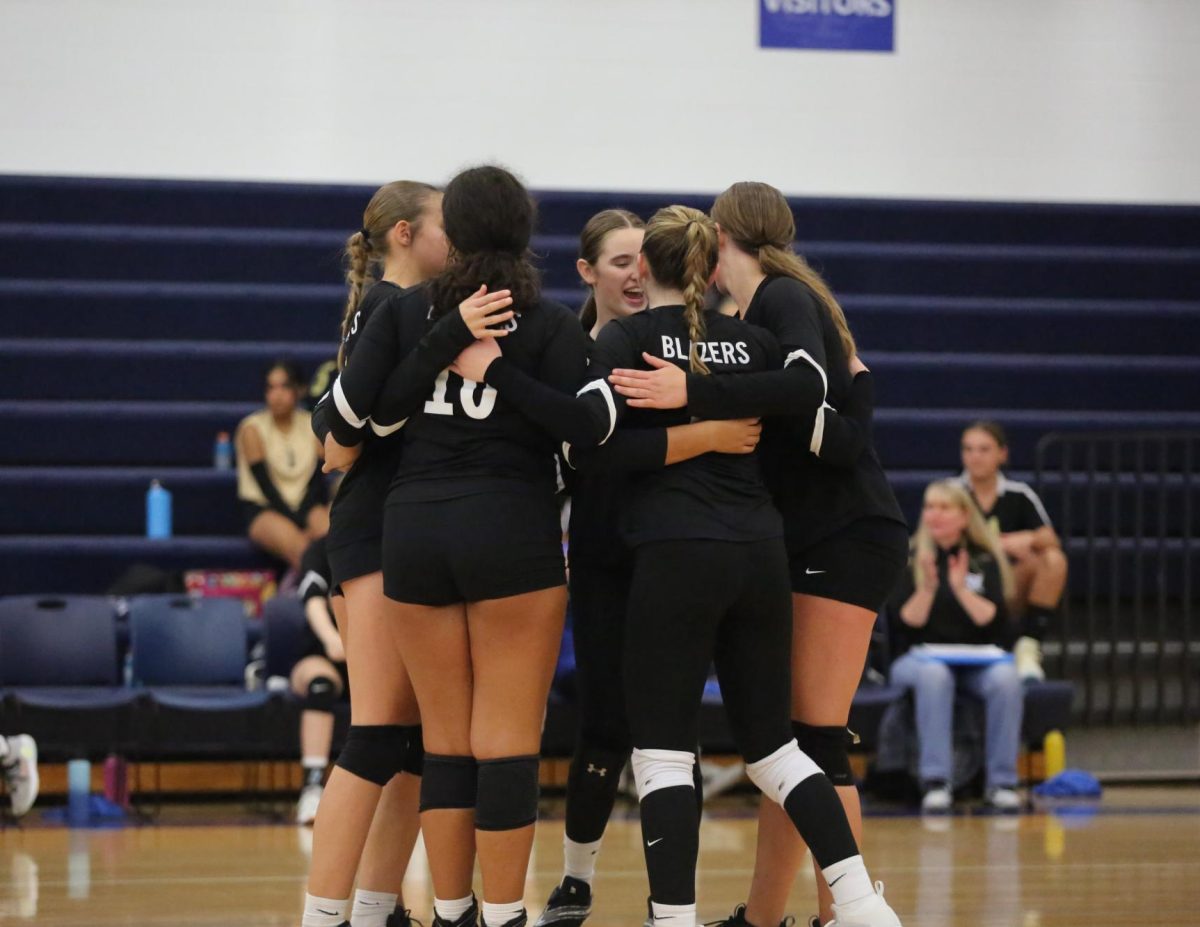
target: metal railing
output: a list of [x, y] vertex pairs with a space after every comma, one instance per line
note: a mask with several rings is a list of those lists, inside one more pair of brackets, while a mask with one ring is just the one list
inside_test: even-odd
[[1156, 432], [1052, 433], [1038, 441], [1036, 456], [1036, 483], [1069, 558], [1070, 572], [1057, 639], [1046, 642], [1047, 665], [1081, 686], [1076, 708], [1084, 723], [1149, 723], [1188, 722], [1200, 719], [1200, 639], [1196, 625], [1200, 585], [1193, 575], [1198, 535], [1200, 476], [1197, 472], [1200, 431]]

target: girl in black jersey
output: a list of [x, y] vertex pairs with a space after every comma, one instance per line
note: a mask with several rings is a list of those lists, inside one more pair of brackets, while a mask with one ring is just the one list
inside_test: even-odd
[[[632, 554], [620, 538], [619, 518], [635, 474], [605, 466], [601, 458], [563, 468], [570, 497], [570, 590], [579, 701], [579, 732], [567, 782], [564, 846], [564, 874], [536, 924], [576, 927], [591, 913], [591, 887], [602, 838], [618, 792], [619, 778], [633, 748], [621, 685], [625, 615], [632, 572]], [[591, 291], [580, 313], [580, 322], [593, 340], [611, 320], [627, 317], [646, 307], [637, 265], [645, 223], [632, 212], [611, 208], [592, 216], [581, 233], [578, 272]], [[623, 465], [651, 470], [711, 451], [751, 453], [762, 427], [754, 420], [697, 422], [668, 428], [625, 429], [613, 440], [635, 442], [640, 448], [635, 462], [624, 452]]]
[[[328, 395], [314, 411], [313, 428], [326, 447], [326, 470], [348, 469], [332, 505], [326, 547], [334, 606], [352, 690], [350, 732], [317, 810], [303, 927], [335, 927], [350, 919], [349, 896], [357, 870], [358, 886], [352, 913], [354, 927], [392, 927], [408, 922], [402, 902], [398, 904], [402, 880], [419, 829], [417, 798], [423, 751], [415, 696], [391, 632], [388, 600], [384, 597], [381, 564], [382, 510], [387, 488], [398, 461], [399, 438], [373, 436], [350, 452], [328, 438]], [[342, 321], [341, 364], [353, 357], [358, 339], [370, 317], [411, 287], [441, 271], [447, 255], [441, 212], [441, 193], [427, 184], [403, 181], [386, 184], [375, 193], [364, 211], [362, 228], [350, 237], [346, 247], [349, 294]], [[310, 700], [322, 698], [322, 692], [310, 693]]]
[[[906, 561], [906, 524], [869, 439], [873, 399], [870, 373], [859, 360], [844, 314], [824, 281], [790, 249], [796, 231], [790, 208], [779, 190], [762, 183], [736, 183], [717, 199], [711, 212], [720, 230], [719, 286], [736, 300], [746, 321], [765, 327], [778, 338], [786, 358], [783, 372], [727, 378], [698, 377], [661, 364], [652, 374], [620, 370], [612, 381], [633, 406], [652, 408], [686, 407], [691, 414], [707, 417], [773, 413], [791, 416], [768, 421], [760, 452], [765, 480], [784, 518], [792, 593], [792, 718], [798, 742], [834, 782], [857, 835], [861, 833], [861, 812], [847, 754], [849, 709], [862, 672], [876, 615], [897, 581]], [[730, 920], [766, 926], [780, 923], [795, 874], [803, 860], [803, 847], [780, 809], [766, 802], [761, 811], [755, 874], [748, 903]], [[823, 880], [818, 879], [822, 924], [831, 917], [831, 896]]]
[[[587, 359], [586, 338], [571, 310], [541, 297], [537, 274], [526, 259], [536, 210], [527, 192], [509, 172], [487, 165], [462, 172], [447, 185], [442, 207], [452, 260], [427, 290], [412, 291], [372, 318], [333, 391], [330, 419], [336, 441], [352, 444], [370, 419], [380, 430], [403, 429], [405, 446], [388, 496], [384, 519], [383, 565], [385, 593], [394, 602], [391, 622], [418, 695], [426, 749], [421, 798], [423, 831], [435, 893], [435, 924], [471, 924], [479, 917], [470, 888], [476, 848], [483, 877], [483, 921], [489, 927], [524, 924], [523, 896], [537, 810], [541, 724], [561, 638], [566, 598], [565, 575], [556, 502], [555, 443], [485, 384], [471, 382], [445, 369], [463, 348], [490, 326], [516, 366], [556, 390], [573, 391], [583, 375]], [[513, 309], [475, 316], [462, 307], [475, 293], [486, 311]]]
[[[785, 810], [810, 847], [833, 891], [839, 925], [899, 925], [899, 921], [870, 881], [840, 802], [830, 781], [797, 746], [788, 721], [788, 656], [791, 632], [787, 561], [782, 541], [783, 524], [762, 481], [755, 457], [710, 454], [646, 475], [633, 490], [625, 515], [625, 534], [635, 553], [627, 622], [624, 685], [634, 745], [633, 764], [640, 799], [653, 921], [689, 927], [695, 924], [695, 875], [699, 821], [693, 792], [692, 773], [701, 696], [710, 663], [715, 662], [733, 734], [746, 760], [749, 777]], [[729, 373], [771, 370], [783, 363], [776, 341], [764, 330], [701, 308], [704, 293], [717, 261], [717, 231], [711, 220], [698, 211], [678, 206], [660, 210], [648, 224], [639, 262], [651, 309], [608, 325], [599, 335], [587, 382], [574, 403], [548, 396], [511, 364], [507, 352], [486, 364], [485, 381], [562, 439], [585, 446], [607, 441], [619, 423], [669, 425], [689, 420], [690, 412], [628, 409], [625, 400], [612, 392], [606, 378], [613, 369], [633, 367], [650, 355], [689, 368], [697, 377], [720, 379]]]

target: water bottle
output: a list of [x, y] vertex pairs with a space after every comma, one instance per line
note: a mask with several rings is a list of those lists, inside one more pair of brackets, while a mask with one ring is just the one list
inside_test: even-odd
[[67, 768], [68, 778], [68, 798], [67, 819], [68, 825], [74, 827], [85, 826], [89, 823], [90, 815], [91, 774], [89, 761], [84, 759], [69, 760]]
[[214, 449], [213, 465], [216, 470], [228, 470], [233, 468], [233, 450], [229, 432], [222, 431], [217, 434]]
[[146, 534], [148, 538], [157, 539], [170, 538], [172, 533], [172, 500], [171, 493], [160, 485], [159, 480], [153, 480], [147, 493], [146, 500]]

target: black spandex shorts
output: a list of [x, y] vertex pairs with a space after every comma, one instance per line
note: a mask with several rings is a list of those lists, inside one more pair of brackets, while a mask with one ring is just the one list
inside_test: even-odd
[[502, 598], [566, 584], [558, 509], [550, 493], [493, 491], [440, 501], [390, 502], [385, 510], [383, 548], [384, 592], [390, 598], [402, 602], [434, 606]]
[[326, 544], [333, 586], [336, 590], [344, 582], [382, 570], [382, 539], [384, 507], [390, 483], [398, 462], [398, 454], [393, 447], [372, 447], [368, 448], [343, 479], [330, 508], [330, 526]]
[[894, 590], [908, 559], [908, 535], [905, 527], [888, 519], [871, 518], [857, 520], [806, 549], [788, 554], [792, 591], [858, 606], [877, 613]]
[[382, 570], [382, 543], [379, 537], [350, 541], [338, 547], [327, 547], [327, 553], [333, 585], [331, 595], [343, 594], [342, 583]]

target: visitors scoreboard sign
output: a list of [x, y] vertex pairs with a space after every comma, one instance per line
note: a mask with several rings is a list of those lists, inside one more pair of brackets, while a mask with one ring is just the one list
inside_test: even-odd
[[787, 48], [887, 52], [894, 51], [894, 20], [897, 0], [760, 0], [760, 46], [764, 48]]

